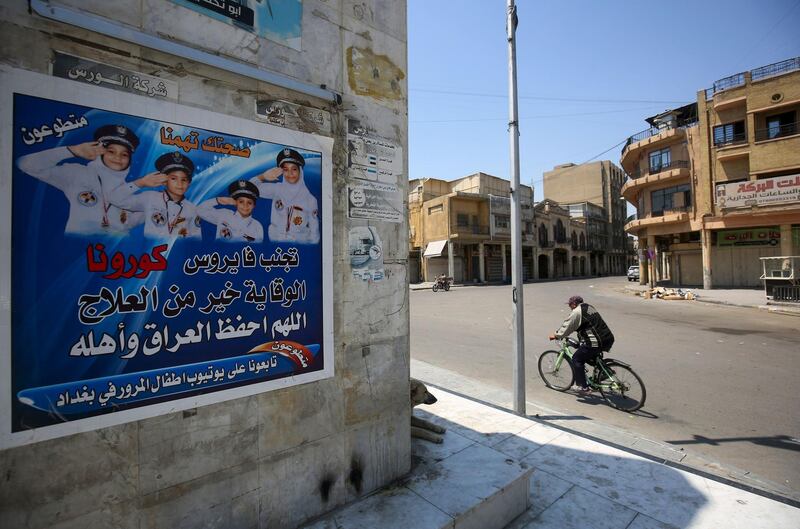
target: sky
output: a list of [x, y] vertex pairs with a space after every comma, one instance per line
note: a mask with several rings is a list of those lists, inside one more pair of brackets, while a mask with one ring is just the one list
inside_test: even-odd
[[[542, 200], [542, 173], [562, 163], [609, 159], [618, 165], [621, 148], [627, 137], [648, 128], [645, 118], [696, 100], [698, 91], [712, 86], [715, 80], [800, 55], [800, 0], [638, 1], [624, 0], [518, 0], [517, 59], [520, 171], [521, 183], [534, 186], [535, 200]], [[408, 0], [409, 174], [410, 179], [429, 177], [452, 180], [480, 171], [510, 180], [510, 159], [508, 81], [508, 55], [505, 0]]]

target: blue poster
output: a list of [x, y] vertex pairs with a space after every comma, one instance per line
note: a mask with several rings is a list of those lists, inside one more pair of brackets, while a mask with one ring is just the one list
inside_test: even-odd
[[323, 313], [323, 153], [300, 147], [14, 92], [13, 99], [11, 265], [11, 432], [20, 432], [325, 370], [325, 319]]

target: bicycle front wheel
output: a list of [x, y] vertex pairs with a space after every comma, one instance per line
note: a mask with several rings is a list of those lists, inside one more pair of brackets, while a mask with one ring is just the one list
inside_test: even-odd
[[615, 362], [608, 362], [606, 367], [612, 375], [612, 378], [602, 382], [599, 389], [604, 399], [612, 406], [620, 410], [631, 412], [638, 410], [644, 405], [646, 397], [646, 392], [645, 387], [641, 379], [631, 368]]
[[538, 361], [538, 369], [540, 375], [547, 387], [559, 391], [566, 391], [572, 386], [574, 377], [571, 360], [565, 355], [559, 360], [561, 352], [553, 350], [548, 350], [541, 354]]

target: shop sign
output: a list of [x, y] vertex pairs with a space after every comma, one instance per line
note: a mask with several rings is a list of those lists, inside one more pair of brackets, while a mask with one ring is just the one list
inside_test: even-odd
[[728, 246], [775, 246], [779, 244], [780, 240], [780, 230], [775, 227], [768, 227], [766, 228], [759, 228], [732, 230], [724, 230], [717, 232], [717, 247]]
[[779, 205], [800, 201], [800, 174], [770, 178], [761, 180], [726, 184], [720, 184], [716, 186], [716, 204], [721, 208], [730, 208], [756, 206]]

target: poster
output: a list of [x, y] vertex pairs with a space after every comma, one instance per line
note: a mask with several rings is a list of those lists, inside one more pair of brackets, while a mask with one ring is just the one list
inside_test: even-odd
[[137, 96], [126, 96], [73, 82], [12, 70], [0, 71], [3, 133], [0, 143], [4, 189], [12, 188], [3, 199], [2, 300], [11, 299], [1, 312], [2, 390], [0, 413], [4, 447], [231, 399], [332, 376], [330, 139], [300, 133]]
[[357, 226], [350, 229], [349, 234], [349, 254], [353, 278], [364, 281], [382, 281], [385, 275], [382, 244], [377, 228], [372, 226]]
[[302, 6], [302, 0], [171, 0], [176, 3], [215, 19], [252, 32], [261, 37], [266, 38], [297, 50], [301, 50]]
[[403, 199], [398, 187], [392, 184], [364, 181], [355, 181], [348, 186], [348, 216], [352, 219], [365, 219], [399, 223], [404, 220]]
[[402, 148], [389, 140], [368, 134], [365, 128], [356, 120], [350, 119], [348, 123], [348, 174], [354, 178], [396, 185], [402, 172]]

